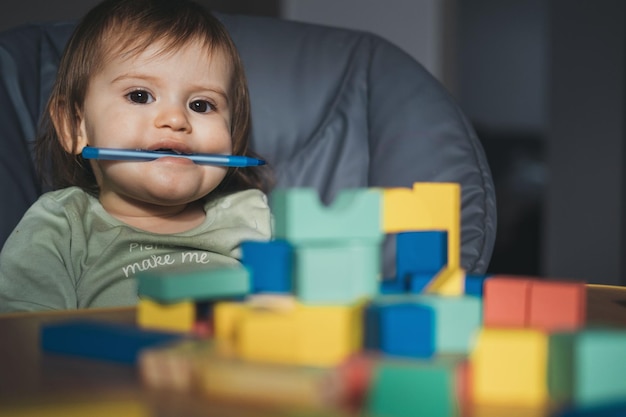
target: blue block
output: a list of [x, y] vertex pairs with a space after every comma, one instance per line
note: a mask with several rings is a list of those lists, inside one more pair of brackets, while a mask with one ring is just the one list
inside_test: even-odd
[[488, 275], [474, 275], [466, 274], [465, 281], [465, 294], [480, 297], [482, 298], [483, 294], [484, 281], [490, 276]]
[[437, 274], [438, 273], [416, 273], [409, 276], [407, 282], [408, 280], [408, 292], [413, 293], [423, 293], [428, 285]]
[[268, 242], [256, 241], [246, 241], [241, 244], [242, 252], [242, 258], [241, 262], [251, 271], [251, 289], [253, 293], [271, 292], [274, 293], [292, 293], [292, 280], [293, 252], [292, 245], [285, 240], [273, 240]]
[[406, 293], [407, 289], [406, 281], [396, 278], [385, 278], [380, 282], [380, 286], [379, 290], [380, 294], [397, 294]]
[[147, 331], [132, 325], [128, 325], [108, 323], [91, 320], [75, 320], [43, 325], [40, 334], [41, 348], [45, 352], [111, 361], [129, 364], [135, 364], [139, 353], [142, 349], [181, 339], [182, 335], [178, 334], [156, 331]]
[[448, 254], [447, 231], [416, 231], [414, 232], [404, 232], [396, 234], [396, 275], [401, 278], [410, 275], [429, 273], [434, 275], [440, 271], [448, 262]]
[[410, 303], [399, 302], [386, 304], [372, 304], [365, 309], [365, 335], [364, 342], [366, 349], [373, 351], [379, 351], [387, 355], [393, 356], [417, 358], [431, 358], [435, 351], [435, 316], [434, 311], [431, 307]]

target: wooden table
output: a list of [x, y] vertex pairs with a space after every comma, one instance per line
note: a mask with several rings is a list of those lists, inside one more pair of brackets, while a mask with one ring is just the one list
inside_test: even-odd
[[[136, 367], [116, 363], [44, 354], [39, 349], [39, 332], [41, 324], [77, 318], [105, 320], [109, 322], [135, 323], [135, 308], [117, 308], [53, 312], [31, 313], [20, 313], [0, 316], [0, 416], [67, 416], [67, 406], [78, 403], [103, 404], [121, 404], [140, 405], [146, 408], [151, 416], [167, 417], [190, 416], [254, 416], [259, 414], [244, 407], [210, 403], [196, 396], [153, 391], [143, 388]], [[114, 417], [133, 417], [140, 414], [129, 413], [129, 405], [117, 407], [123, 414]], [[86, 414], [92, 414], [91, 409]]]
[[[134, 367], [84, 359], [41, 354], [39, 347], [39, 329], [42, 324], [74, 318], [89, 318], [121, 323], [134, 323], [135, 308], [108, 309], [36, 313], [19, 313], [0, 316], [0, 417], [4, 406], [41, 401], [70, 402], [78, 398], [114, 400], [127, 399], [141, 403], [158, 410], [158, 416], [251, 415], [259, 415], [258, 410], [235, 409], [213, 404], [191, 395], [156, 393], [143, 388]], [[587, 320], [590, 325], [596, 324], [626, 327], [626, 287], [589, 285], [588, 290]]]

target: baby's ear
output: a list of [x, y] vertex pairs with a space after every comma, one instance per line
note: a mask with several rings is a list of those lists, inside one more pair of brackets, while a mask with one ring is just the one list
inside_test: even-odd
[[74, 154], [80, 154], [82, 150], [88, 143], [86, 135], [82, 113], [78, 108], [73, 111], [67, 106], [65, 101], [59, 101], [50, 107], [50, 117], [58, 136], [60, 143], [67, 153]]

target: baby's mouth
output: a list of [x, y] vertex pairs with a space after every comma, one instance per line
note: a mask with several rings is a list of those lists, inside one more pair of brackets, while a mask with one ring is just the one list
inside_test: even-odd
[[182, 151], [176, 149], [168, 148], [160, 148], [152, 150], [152, 152], [169, 154], [184, 155], [190, 155], [191, 153], [182, 152]]

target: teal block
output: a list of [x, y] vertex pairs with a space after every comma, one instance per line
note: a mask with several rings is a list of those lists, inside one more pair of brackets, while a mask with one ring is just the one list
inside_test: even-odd
[[296, 246], [294, 250], [294, 285], [297, 298], [304, 303], [315, 304], [348, 304], [365, 297], [370, 298], [378, 293], [381, 265], [381, 250], [380, 245], [367, 242], [355, 241], [337, 241], [325, 243]]
[[435, 312], [435, 348], [437, 353], [464, 354], [470, 353], [474, 346], [474, 338], [477, 331], [482, 325], [482, 299], [471, 296], [460, 296], [454, 297], [448, 296], [426, 295], [420, 295], [415, 298], [416, 303], [423, 305], [430, 306]]
[[317, 191], [312, 188], [295, 188], [291, 189], [279, 189], [272, 192], [270, 196], [270, 202], [274, 218], [274, 236], [278, 239], [285, 239], [294, 244], [314, 243], [322, 241], [351, 239], [381, 241], [384, 236], [382, 229], [382, 192], [378, 189], [369, 188], [347, 189], [340, 192], [329, 206], [325, 206], [320, 200]]
[[393, 417], [413, 417], [417, 416], [440, 417], [451, 417], [456, 416], [460, 413], [455, 391], [457, 362], [436, 360], [427, 362], [413, 361], [409, 362], [383, 360], [375, 366], [366, 405], [366, 415]]
[[578, 406], [594, 406], [599, 404], [626, 400], [626, 362], [624, 358], [626, 354], [626, 330], [618, 329], [588, 329], [575, 333], [563, 333], [552, 335], [550, 339], [549, 370], [548, 383], [551, 395], [560, 400], [570, 401]]
[[171, 303], [189, 299], [199, 301], [246, 295], [250, 292], [250, 274], [248, 269], [242, 266], [191, 269], [145, 272], [138, 274], [137, 279], [139, 295], [147, 297], [163, 303]]

